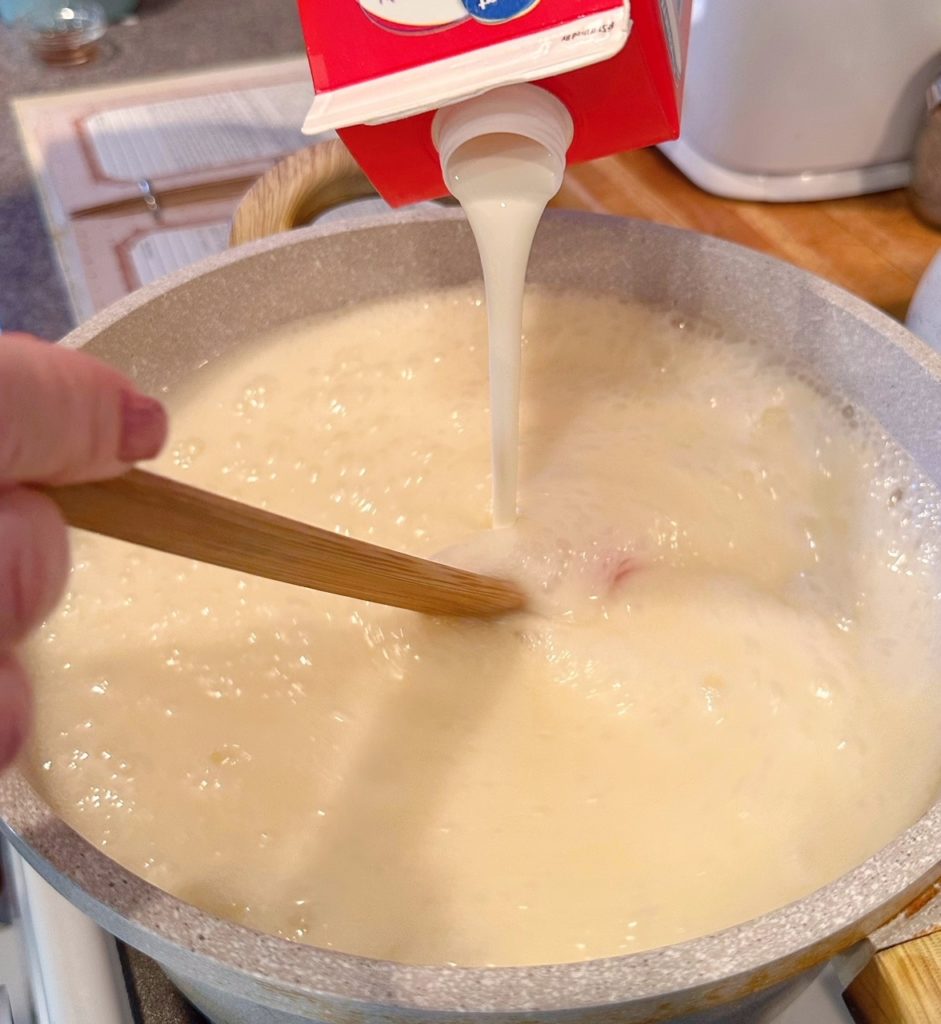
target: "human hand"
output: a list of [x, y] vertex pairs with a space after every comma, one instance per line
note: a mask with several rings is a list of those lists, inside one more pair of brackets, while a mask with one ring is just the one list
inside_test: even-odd
[[118, 371], [81, 352], [56, 346], [24, 334], [4, 334], [0, 339], [0, 769], [15, 757], [28, 731], [32, 704], [28, 680], [13, 649], [51, 611], [63, 589], [70, 564], [65, 523], [51, 499], [23, 485], [77, 483], [121, 474], [135, 461], [156, 456], [164, 442], [167, 430], [166, 412], [158, 401], [139, 393], [132, 382]]

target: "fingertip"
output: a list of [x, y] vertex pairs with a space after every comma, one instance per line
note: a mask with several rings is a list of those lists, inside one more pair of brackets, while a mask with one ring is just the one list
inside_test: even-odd
[[167, 415], [161, 403], [140, 393], [127, 375], [88, 354], [21, 335], [11, 338], [4, 336], [0, 345], [0, 481], [63, 484], [106, 478], [126, 471], [130, 463], [156, 456], [167, 438]]
[[131, 463], [141, 460], [154, 458], [161, 450], [166, 440], [168, 429], [168, 422], [166, 410], [158, 400], [133, 390], [124, 390], [121, 396], [121, 434], [118, 457], [124, 462]]
[[29, 733], [33, 711], [32, 693], [27, 674], [13, 654], [0, 654], [0, 770], [9, 766], [21, 750]]

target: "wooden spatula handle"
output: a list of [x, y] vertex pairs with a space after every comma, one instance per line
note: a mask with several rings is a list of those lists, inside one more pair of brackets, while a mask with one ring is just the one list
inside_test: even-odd
[[935, 932], [883, 950], [876, 955], [847, 989], [846, 1001], [857, 1024], [937, 1024], [941, 1019], [941, 932]]
[[101, 482], [43, 489], [54, 499], [71, 525], [154, 549], [293, 584], [431, 614], [487, 617], [522, 608], [523, 595], [514, 584], [411, 556], [313, 527], [142, 470], [133, 470], [121, 477]]

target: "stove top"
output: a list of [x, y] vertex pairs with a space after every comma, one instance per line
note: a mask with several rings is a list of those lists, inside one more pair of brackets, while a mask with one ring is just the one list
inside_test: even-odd
[[119, 943], [119, 954], [127, 987], [131, 1013], [135, 1024], [209, 1024], [206, 1018], [190, 1006], [174, 987], [154, 961], [132, 948]]

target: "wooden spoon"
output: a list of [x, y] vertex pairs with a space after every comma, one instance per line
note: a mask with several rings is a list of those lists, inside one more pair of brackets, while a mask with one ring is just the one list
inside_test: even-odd
[[480, 575], [402, 553], [313, 527], [142, 470], [133, 470], [118, 478], [94, 483], [42, 488], [56, 503], [72, 526], [181, 556], [288, 583], [431, 614], [488, 617], [522, 608], [524, 595], [513, 583]]

